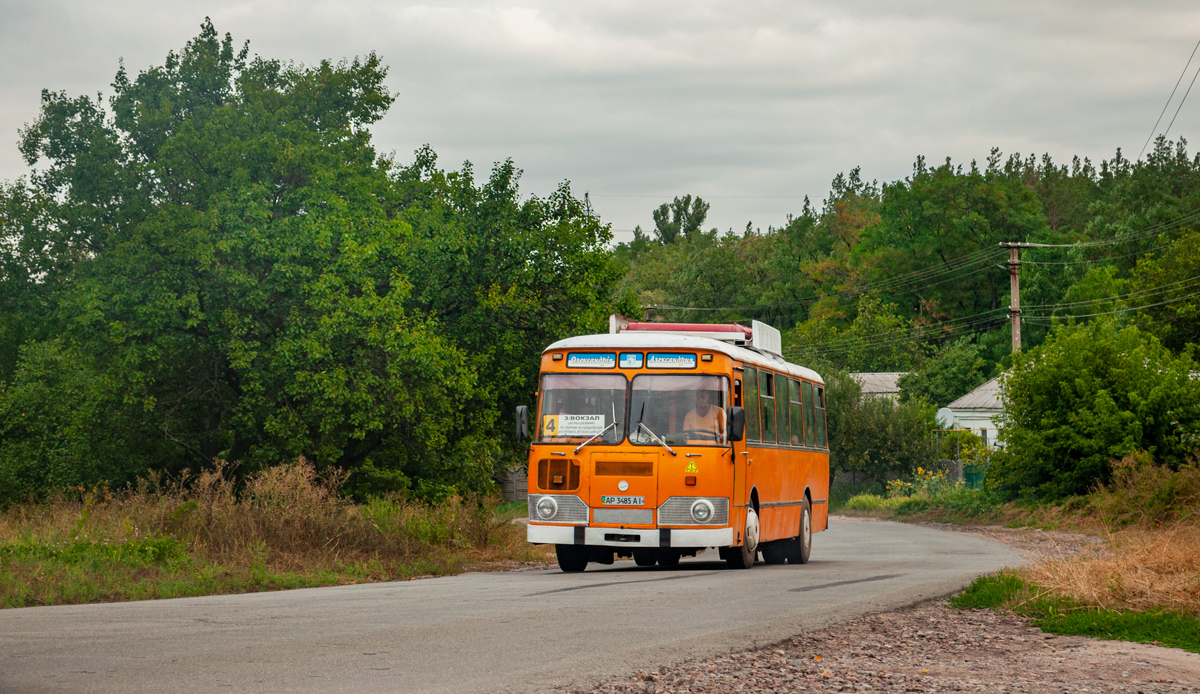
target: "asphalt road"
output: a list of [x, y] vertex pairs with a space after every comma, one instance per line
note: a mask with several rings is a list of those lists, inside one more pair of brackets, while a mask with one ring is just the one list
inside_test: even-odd
[[130, 603], [0, 610], [0, 692], [526, 692], [587, 683], [603, 677], [656, 669], [659, 665], [780, 641], [791, 635], [877, 611], [894, 609], [956, 590], [981, 573], [1023, 562], [1007, 545], [973, 536], [908, 525], [834, 518], [831, 530], [815, 535], [810, 565], [756, 566], [748, 571], [726, 570], [713, 554], [684, 560], [678, 569], [639, 568], [627, 561], [573, 575], [552, 571], [481, 573], [406, 582]]

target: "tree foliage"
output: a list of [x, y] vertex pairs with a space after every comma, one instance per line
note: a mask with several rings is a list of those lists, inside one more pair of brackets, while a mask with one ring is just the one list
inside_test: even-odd
[[863, 397], [859, 384], [845, 372], [834, 371], [825, 373], [831, 471], [836, 475], [862, 475], [881, 484], [897, 476], [911, 474], [918, 466], [927, 465], [935, 457], [936, 447], [929, 433], [934, 425], [933, 408], [923, 402], [899, 403], [883, 397]]
[[1195, 365], [1190, 355], [1175, 356], [1156, 339], [1133, 327], [1120, 328], [1111, 321], [1084, 327], [1066, 326], [1055, 331], [1044, 345], [1018, 355], [1003, 382], [1005, 408], [1002, 418], [1006, 447], [995, 456], [989, 480], [1008, 494], [1055, 498], [1088, 492], [1095, 484], [1107, 481], [1111, 471], [1110, 462], [1137, 451], [1148, 452], [1159, 463], [1177, 467], [1196, 453], [1200, 444], [1200, 382], [1191, 376]]
[[108, 102], [44, 91], [41, 115], [22, 132], [21, 150], [35, 173], [4, 188], [0, 200], [0, 296], [3, 385], [0, 408], [7, 416], [0, 434], [0, 467], [7, 499], [65, 484], [127, 480], [147, 469], [176, 470], [226, 458], [248, 470], [303, 455], [318, 464], [352, 470], [359, 490], [486, 486], [503, 442], [496, 413], [531, 394], [537, 353], [553, 338], [598, 326], [611, 308], [620, 270], [604, 247], [609, 233], [563, 185], [551, 198], [520, 200], [515, 166], [501, 163], [486, 184], [437, 171], [428, 148], [408, 168], [376, 155], [368, 130], [394, 101], [384, 85], [386, 70], [376, 56], [306, 67], [248, 55], [206, 21], [199, 35], [162, 64], [132, 76], [119, 70]]

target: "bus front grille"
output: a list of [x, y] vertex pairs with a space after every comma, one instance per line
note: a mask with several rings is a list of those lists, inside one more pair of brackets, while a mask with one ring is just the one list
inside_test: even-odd
[[600, 524], [631, 525], [653, 525], [653, 509], [619, 508], [594, 508], [593, 513], [593, 522]]
[[[659, 507], [658, 525], [662, 526], [685, 525], [728, 525], [729, 519], [729, 499], [714, 497], [671, 497]], [[713, 516], [707, 523], [698, 523], [691, 517], [691, 506], [699, 498], [705, 498], [713, 504], [714, 511]]]

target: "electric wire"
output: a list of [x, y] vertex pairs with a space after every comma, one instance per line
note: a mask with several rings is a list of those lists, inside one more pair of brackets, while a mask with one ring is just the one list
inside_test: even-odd
[[1169, 304], [1195, 297], [1200, 296], [1200, 291], [1177, 297], [1156, 303], [1133, 307], [1125, 307], [1111, 311], [1092, 313], [1088, 314], [1048, 315], [1034, 315], [1033, 318], [1052, 318], [1056, 319], [1087, 318], [1141, 310]]
[[1152, 129], [1137, 158], [1139, 160], [1153, 137], [1162, 117], [1165, 113], [1192, 61], [1198, 49], [1200, 49], [1200, 40], [1198, 40], [1174, 87], [1164, 106], [1164, 107]]
[[1200, 76], [1200, 69], [1199, 67], [1191, 82], [1187, 90], [1181, 100], [1174, 115], [1173, 116], [1167, 128], [1164, 132], [1164, 139], [1168, 136], [1173, 124], [1195, 83], [1197, 77]]

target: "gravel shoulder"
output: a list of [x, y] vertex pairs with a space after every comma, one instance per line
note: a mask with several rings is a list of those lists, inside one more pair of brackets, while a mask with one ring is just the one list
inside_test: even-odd
[[[773, 646], [686, 663], [680, 666], [609, 681], [581, 692], [612, 694], [642, 692], [834, 692], [857, 691], [912, 692], [982, 691], [993, 692], [1200, 692], [1200, 654], [1149, 645], [1043, 633], [1021, 617], [984, 610], [963, 611], [950, 609], [937, 600], [893, 611], [870, 615], [817, 631], [800, 634]], [[1008, 543], [1032, 561], [1045, 558], [1072, 556], [1102, 541], [1094, 536], [1023, 528], [967, 527], [936, 523], [921, 523], [927, 527], [988, 537]]]
[[1200, 692], [1200, 654], [1140, 644], [1051, 635], [1025, 625], [1024, 619], [987, 610], [961, 611], [945, 608], [939, 601], [861, 618], [824, 630], [799, 635], [772, 647], [715, 658], [605, 683], [586, 692], [611, 694], [697, 692], [835, 692], [854, 691], [921, 692], [979, 691], [994, 692]]

